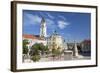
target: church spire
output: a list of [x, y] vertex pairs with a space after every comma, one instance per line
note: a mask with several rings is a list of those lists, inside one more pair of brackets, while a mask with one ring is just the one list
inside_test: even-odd
[[46, 31], [46, 22], [44, 18], [42, 17], [41, 21], [40, 30], [40, 36], [41, 38], [45, 38], [47, 36]]

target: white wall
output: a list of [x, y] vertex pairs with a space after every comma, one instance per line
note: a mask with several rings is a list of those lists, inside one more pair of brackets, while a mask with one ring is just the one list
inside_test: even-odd
[[[0, 73], [12, 73], [10, 70], [10, 7], [11, 9], [10, 5], [10, 1], [12, 0], [0, 0]], [[100, 64], [99, 67], [85, 68], [69, 69], [56, 70], [40, 71], [35, 71], [34, 73], [42, 73], [40, 72], [45, 73], [88, 73], [86, 72], [93, 73], [99, 73], [100, 71]], [[62, 3], [77, 4], [92, 5], [99, 5], [100, 3], [100, 1], [98, 0], [28, 0], [30, 1], [34, 1], [47, 2]], [[100, 45], [98, 49], [99, 53], [98, 55], [100, 56], [100, 47]], [[32, 71], [30, 72], [25, 72], [28, 73], [32, 73], [34, 72]], [[98, 40], [99, 42], [97, 43], [100, 43], [100, 38]], [[100, 57], [99, 58], [99, 65], [100, 63]], [[100, 25], [98, 25], [99, 27], [97, 28], [100, 28]], [[100, 13], [100, 9], [99, 11], [98, 13]], [[100, 33], [99, 36], [97, 37], [100, 37]], [[100, 14], [97, 15], [100, 16]], [[100, 19], [99, 17], [98, 20]], [[100, 8], [100, 6], [98, 7]], [[100, 24], [100, 21], [99, 22]], [[100, 29], [99, 30], [100, 32]]]

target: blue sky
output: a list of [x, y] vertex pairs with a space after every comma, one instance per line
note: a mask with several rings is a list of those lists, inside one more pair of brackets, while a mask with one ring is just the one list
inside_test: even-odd
[[40, 31], [40, 26], [42, 17], [44, 17], [46, 21], [47, 29], [47, 35], [50, 36], [53, 32], [55, 30], [65, 39], [71, 41], [81, 41], [85, 39], [90, 39], [91, 21], [91, 14], [89, 13], [84, 13], [68, 12], [62, 12], [46, 11], [41, 11], [27, 10], [23, 10], [23, 34], [32, 34], [39, 35]]

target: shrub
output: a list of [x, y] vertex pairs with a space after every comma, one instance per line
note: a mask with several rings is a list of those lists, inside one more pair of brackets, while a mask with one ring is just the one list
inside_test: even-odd
[[32, 56], [31, 60], [33, 60], [35, 62], [40, 60], [40, 55], [35, 55], [33, 56]]

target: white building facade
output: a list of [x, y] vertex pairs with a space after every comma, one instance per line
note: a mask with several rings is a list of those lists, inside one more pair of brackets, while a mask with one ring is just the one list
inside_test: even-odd
[[48, 47], [50, 50], [60, 48], [62, 51], [64, 49], [63, 44], [63, 40], [62, 36], [58, 35], [55, 31], [49, 38], [48, 36], [47, 43]]

